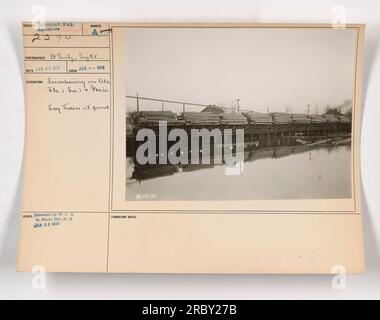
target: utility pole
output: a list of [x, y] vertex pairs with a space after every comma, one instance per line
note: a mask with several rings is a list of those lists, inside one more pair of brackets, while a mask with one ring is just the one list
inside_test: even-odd
[[240, 99], [238, 99], [240, 98], [236, 99], [237, 103], [237, 106], [238, 112], [236, 113], [240, 114]]
[[138, 91], [136, 95], [137, 111], [139, 111], [139, 102]]
[[308, 116], [310, 112], [310, 106], [312, 105], [308, 104], [307, 105], [307, 112]]
[[162, 102], [162, 111], [164, 111], [164, 102]]

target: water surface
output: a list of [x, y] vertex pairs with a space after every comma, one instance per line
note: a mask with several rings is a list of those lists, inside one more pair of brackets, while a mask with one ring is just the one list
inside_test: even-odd
[[302, 146], [282, 146], [280, 147], [265, 147], [252, 150], [246, 152], [243, 172], [239, 175], [226, 175], [226, 165], [197, 165], [177, 166], [169, 165], [151, 166], [136, 168], [132, 157], [127, 157], [127, 173], [126, 200], [140, 200], [144, 198], [150, 200], [179, 200], [183, 201], [196, 200], [250, 200], [273, 199], [296, 199], [351, 198], [351, 146], [329, 146], [309, 148]]

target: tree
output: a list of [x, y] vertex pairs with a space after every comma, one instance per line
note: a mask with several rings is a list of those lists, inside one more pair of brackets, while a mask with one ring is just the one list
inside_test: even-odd
[[325, 108], [325, 114], [328, 114], [341, 115], [345, 114], [350, 116], [352, 113], [352, 100], [350, 99], [346, 99], [340, 104], [333, 107], [328, 104]]

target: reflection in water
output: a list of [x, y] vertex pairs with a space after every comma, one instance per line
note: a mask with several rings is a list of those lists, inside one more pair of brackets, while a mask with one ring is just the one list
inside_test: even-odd
[[226, 175], [227, 164], [213, 164], [215, 158], [210, 154], [211, 164], [161, 165], [140, 165], [127, 153], [127, 177], [126, 200], [144, 199], [143, 195], [149, 195], [155, 200], [243, 200], [280, 199], [351, 198], [351, 145], [335, 145], [330, 143], [311, 145], [303, 145], [293, 140], [282, 139], [280, 140], [264, 140], [246, 147], [244, 153], [244, 169], [240, 175]]

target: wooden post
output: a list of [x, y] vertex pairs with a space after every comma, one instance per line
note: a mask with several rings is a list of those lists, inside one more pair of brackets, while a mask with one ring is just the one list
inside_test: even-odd
[[136, 99], [137, 107], [137, 111], [139, 111], [139, 100], [138, 93], [137, 91]]

